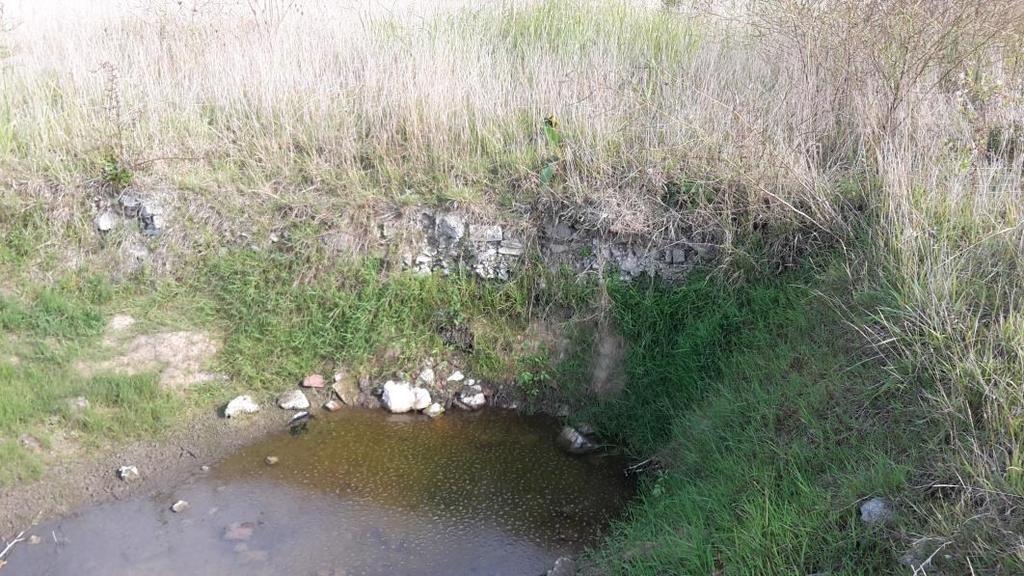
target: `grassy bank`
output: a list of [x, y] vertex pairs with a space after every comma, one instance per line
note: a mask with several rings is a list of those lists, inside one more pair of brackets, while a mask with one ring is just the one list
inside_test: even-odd
[[[630, 342], [629, 383], [622, 399], [593, 406], [593, 419], [641, 455], [652, 455], [662, 472], [648, 478], [643, 498], [593, 560], [609, 574], [882, 574], [912, 571], [898, 561], [921, 534], [933, 533], [929, 502], [914, 480], [939, 448], [916, 408], [893, 387], [894, 376], [886, 371], [821, 291], [837, 289], [835, 274], [803, 273], [735, 288], [705, 277], [680, 288], [628, 287], [616, 293], [616, 318]], [[900, 515], [890, 527], [867, 526], [859, 520], [859, 503], [875, 495], [895, 500]], [[995, 559], [983, 569], [1010, 568]], [[936, 541], [919, 562], [940, 545]]]
[[[310, 363], [338, 360], [381, 368], [446, 347], [437, 328], [470, 325], [480, 344], [466, 360], [487, 376], [517, 381], [541, 398], [555, 386], [583, 387], [578, 355], [558, 359], [520, 345], [536, 318], [612, 319], [627, 343], [630, 393], [588, 415], [637, 455], [662, 459], [666, 470], [598, 559], [621, 573], [895, 572], [900, 551], [931, 537], [944, 548], [934, 559], [952, 573], [1012, 573], [1020, 567], [1021, 438], [1024, 370], [1022, 179], [1024, 172], [1024, 16], [1019, 2], [758, 3], [736, 6], [554, 0], [478, 7], [427, 15], [397, 11], [356, 18], [311, 0], [293, 3], [160, 3], [119, 10], [110, 5], [75, 21], [7, 11], [0, 21], [0, 289], [6, 345], [29, 361], [0, 369], [5, 388], [46, 378], [28, 372], [60, 369], [98, 339], [102, 319], [127, 306], [158, 325], [178, 321], [224, 331], [224, 368], [251, 386], [292, 377]], [[682, 288], [597, 287], [593, 280], [531, 278], [503, 287], [403, 277], [386, 258], [346, 271], [318, 248], [316, 234], [355, 229], [373, 217], [417, 203], [453, 207], [531, 228], [554, 218], [633, 243], [695, 243], [715, 249], [718, 269]], [[173, 223], [160, 238], [141, 239], [132, 231], [96, 234], [92, 218], [126, 192], [154, 195], [171, 208]], [[856, 499], [878, 491], [901, 504], [897, 525], [868, 532], [854, 521]], [[81, 280], [54, 289], [71, 269], [76, 277], [113, 277], [124, 298], [92, 295]], [[53, 410], [40, 403], [2, 416], [0, 431], [10, 442], [21, 423]], [[273, 248], [265, 238], [284, 230], [300, 241]], [[589, 330], [570, 325], [571, 340], [586, 349]], [[3, 462], [29, 461], [8, 441]], [[140, 245], [150, 257], [138, 266]]]

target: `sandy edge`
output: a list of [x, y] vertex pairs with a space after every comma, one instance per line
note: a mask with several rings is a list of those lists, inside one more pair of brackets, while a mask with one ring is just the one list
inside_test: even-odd
[[[29, 484], [14, 485], [0, 490], [0, 541], [24, 530], [31, 532], [31, 527], [59, 516], [66, 516], [86, 507], [132, 497], [152, 495], [181, 484], [192, 477], [204, 474], [202, 466], [212, 466], [229, 455], [277, 430], [283, 429], [294, 412], [282, 410], [270, 403], [257, 414], [227, 419], [212, 410], [191, 414], [166, 435], [157, 438], [130, 442], [51, 462], [40, 479]], [[121, 465], [135, 465], [142, 477], [130, 482], [121, 481], [116, 474]], [[315, 407], [323, 398], [307, 389], [307, 394]]]

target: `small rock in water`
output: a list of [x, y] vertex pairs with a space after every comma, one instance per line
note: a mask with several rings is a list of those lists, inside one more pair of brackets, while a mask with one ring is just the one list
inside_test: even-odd
[[206, 465], [202, 465], [201, 467], [200, 465], [200, 471], [204, 473], [209, 472], [210, 470], [210, 466]]
[[423, 410], [423, 413], [431, 418], [436, 418], [441, 416], [445, 411], [444, 407], [440, 404], [435, 402], [431, 404]]
[[265, 458], [265, 462], [268, 466], [272, 466], [275, 465], [279, 462], [279, 458], [275, 456], [268, 456]]
[[242, 395], [231, 400], [225, 408], [224, 413], [225, 417], [232, 418], [242, 414], [252, 414], [260, 411], [260, 406], [248, 395]]
[[122, 466], [118, 469], [117, 474], [119, 479], [126, 482], [138, 479], [140, 477], [140, 473], [137, 467], [133, 465], [127, 466]]
[[186, 510], [191, 506], [187, 501], [183, 500], [178, 500], [170, 508], [173, 512], [178, 513], [184, 512]]
[[596, 451], [600, 446], [575, 429], [569, 426], [564, 426], [561, 431], [555, 443], [563, 450], [571, 454], [577, 455], [586, 454]]
[[226, 527], [223, 536], [223, 540], [238, 542], [249, 540], [252, 536], [255, 528], [255, 524], [251, 522], [234, 522]]
[[302, 386], [306, 388], [323, 388], [325, 385], [325, 380], [323, 376], [319, 374], [310, 374], [305, 377], [302, 382]]
[[405, 382], [397, 382], [388, 380], [384, 385], [381, 400], [386, 409], [393, 413], [403, 413], [411, 411], [417, 402], [417, 397], [409, 383]]
[[884, 523], [892, 519], [893, 513], [890, 503], [886, 498], [875, 497], [866, 501], [860, 506], [861, 520], [868, 524], [879, 524]]
[[264, 550], [240, 550], [238, 553], [238, 559], [239, 563], [243, 564], [262, 563], [267, 561], [269, 557], [268, 551]]
[[34, 535], [34, 534], [29, 537], [28, 542], [31, 545], [36, 545], [41, 544], [42, 540], [38, 535]]
[[301, 390], [293, 389], [285, 392], [278, 397], [278, 404], [282, 409], [293, 410], [307, 410], [310, 406], [309, 400]]
[[547, 572], [547, 576], [572, 576], [576, 574], [576, 565], [575, 561], [568, 557], [562, 557], [557, 559], [552, 569]]
[[313, 417], [311, 413], [307, 411], [298, 412], [289, 420], [288, 425], [289, 427], [294, 428], [307, 424]]
[[356, 398], [356, 405], [364, 408], [373, 410], [381, 408], [381, 402], [374, 396], [366, 392], [359, 392]]
[[322, 407], [329, 412], [336, 412], [342, 409], [343, 406], [341, 402], [337, 400], [331, 399], [326, 402]]

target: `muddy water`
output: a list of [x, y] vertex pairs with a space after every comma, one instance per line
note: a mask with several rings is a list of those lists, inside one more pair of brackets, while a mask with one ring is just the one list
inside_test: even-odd
[[[299, 435], [283, 432], [248, 448], [185, 485], [168, 492], [92, 508], [33, 530], [43, 542], [16, 547], [3, 573], [14, 575], [319, 575], [542, 575], [559, 556], [574, 554], [595, 543], [610, 520], [620, 513], [631, 491], [620, 462], [604, 457], [575, 458], [563, 454], [553, 445], [558, 426], [551, 420], [500, 412], [452, 413], [432, 422], [420, 416], [389, 416], [380, 412], [354, 411], [317, 418]], [[169, 508], [178, 498], [190, 502], [190, 509], [176, 515]], [[279, 459], [273, 466], [264, 462], [269, 455]]]

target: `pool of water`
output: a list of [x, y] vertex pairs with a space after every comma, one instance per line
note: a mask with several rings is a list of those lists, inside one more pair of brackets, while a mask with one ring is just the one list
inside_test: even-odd
[[[559, 427], [552, 419], [503, 412], [451, 413], [433, 421], [420, 416], [392, 416], [378, 411], [350, 411], [315, 419], [302, 434], [282, 432], [253, 445], [171, 492], [94, 507], [32, 530], [43, 541], [16, 547], [3, 574], [22, 575], [328, 575], [542, 575], [559, 556], [576, 554], [598, 540], [610, 521], [619, 514], [632, 491], [619, 460], [606, 456], [573, 457], [561, 453], [553, 443]], [[189, 509], [177, 514], [169, 509], [178, 499], [189, 501]], [[267, 456], [277, 457], [277, 464], [267, 465]]]

